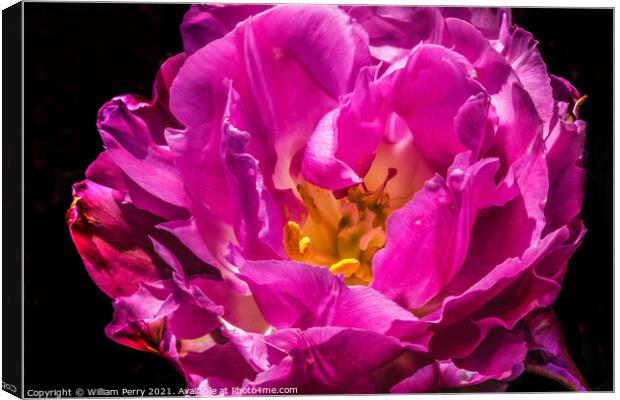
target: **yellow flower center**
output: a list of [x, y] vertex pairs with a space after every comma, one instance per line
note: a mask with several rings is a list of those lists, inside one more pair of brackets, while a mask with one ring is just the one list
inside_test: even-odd
[[385, 245], [385, 224], [390, 211], [389, 195], [384, 191], [385, 182], [378, 191], [372, 192], [366, 189], [364, 184], [348, 189], [346, 196], [341, 199], [336, 199], [332, 192], [305, 182], [297, 186], [297, 191], [308, 212], [308, 216], [302, 227], [295, 221], [288, 221], [284, 228], [284, 239], [286, 251], [291, 259], [329, 268], [330, 272], [343, 275], [347, 284], [369, 284], [372, 279], [371, 263], [374, 254]]
[[[411, 134], [406, 132], [405, 138], [395, 144], [383, 143], [379, 146], [374, 160], [362, 183], [347, 190], [342, 197], [336, 198], [333, 192], [309, 183], [299, 177], [295, 179], [296, 185], [290, 186], [306, 208], [307, 216], [301, 221], [289, 220], [284, 227], [284, 244], [289, 257], [294, 260], [329, 269], [334, 274], [344, 276], [345, 283], [349, 285], [368, 285], [372, 279], [372, 258], [385, 245], [386, 235], [386, 221], [392, 211], [401, 207], [413, 196], [434, 173], [416, 147]], [[399, 125], [398, 129], [406, 129], [404, 124], [394, 120], [394, 125]]]

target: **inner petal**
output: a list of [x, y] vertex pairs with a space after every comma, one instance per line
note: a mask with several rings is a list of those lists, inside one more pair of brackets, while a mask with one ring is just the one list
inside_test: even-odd
[[384, 247], [386, 238], [386, 222], [391, 212], [403, 206], [423, 185], [433, 175], [433, 171], [415, 145], [413, 135], [405, 128], [404, 134], [393, 144], [386, 140], [379, 146], [374, 160], [362, 183], [338, 193], [318, 186], [299, 178], [295, 189], [296, 195], [303, 204], [307, 212], [305, 219], [301, 221], [288, 221], [284, 228], [285, 248], [291, 259], [326, 268], [335, 274], [342, 274], [347, 285], [368, 285], [372, 280], [372, 260], [376, 252]]

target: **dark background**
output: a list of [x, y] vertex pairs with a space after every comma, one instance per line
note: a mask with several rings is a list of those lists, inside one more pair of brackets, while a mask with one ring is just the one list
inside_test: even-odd
[[[71, 201], [71, 184], [82, 179], [86, 168], [103, 148], [95, 126], [97, 110], [106, 100], [123, 93], [135, 93], [150, 97], [153, 79], [161, 61], [182, 50], [179, 26], [187, 5], [25, 3], [25, 380], [25, 389], [121, 387], [183, 387], [183, 380], [165, 361], [154, 355], [123, 347], [104, 336], [104, 327], [112, 317], [111, 300], [100, 292], [88, 276], [72, 243], [65, 223], [64, 214]], [[588, 231], [581, 246], [570, 262], [563, 289], [554, 307], [562, 323], [570, 353], [594, 390], [612, 390], [613, 318], [612, 197], [613, 10], [513, 9], [514, 22], [532, 33], [540, 42], [540, 49], [551, 73], [567, 78], [588, 98], [580, 116], [589, 123], [586, 158], [588, 176], [583, 214]], [[564, 390], [561, 386], [544, 379], [525, 374], [512, 384], [509, 390], [526, 391]]]

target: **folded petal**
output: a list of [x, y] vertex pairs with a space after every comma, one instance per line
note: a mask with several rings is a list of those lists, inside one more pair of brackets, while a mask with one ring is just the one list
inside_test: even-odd
[[453, 121], [463, 104], [471, 97], [485, 90], [472, 79], [474, 70], [470, 63], [461, 55], [443, 47], [434, 45], [422, 45], [417, 47], [409, 57], [405, 67], [396, 71], [392, 77], [391, 104], [395, 112], [405, 120], [415, 139], [416, 145], [428, 160], [436, 166], [439, 171], [444, 171], [452, 161], [455, 155], [468, 149], [460, 139], [455, 129]]
[[246, 382], [244, 386], [249, 388], [266, 387], [298, 387], [298, 394], [327, 393], [355, 391], [355, 385], [368, 379], [372, 371], [386, 364], [400, 355], [403, 351], [397, 340], [377, 333], [362, 330], [331, 327], [316, 327], [305, 330], [286, 329], [268, 336], [266, 340], [285, 351], [288, 355], [273, 367], [257, 375], [253, 382]]
[[[142, 284], [137, 292], [129, 296], [122, 296], [117, 298], [114, 303], [114, 316], [112, 321], [106, 328], [106, 335], [117, 342], [140, 350], [153, 352], [167, 356], [167, 339], [172, 338], [178, 342], [176, 346], [177, 350], [184, 353], [188, 351], [188, 347], [183, 345], [185, 340], [188, 344], [209, 334], [218, 326], [216, 316], [213, 312], [203, 307], [198, 302], [192, 301], [190, 295], [181, 289], [172, 280], [167, 280]], [[212, 345], [211, 339], [205, 339], [203, 343], [208, 346]]]
[[241, 215], [235, 220], [235, 233], [245, 257], [253, 259], [265, 258], [269, 259], [284, 257], [282, 228], [283, 224], [283, 211], [278, 208], [266, 187], [256, 159], [245, 151], [251, 135], [247, 132], [241, 131], [233, 125], [233, 117], [230, 110], [232, 98], [230, 98], [222, 125], [222, 150], [230, 189], [238, 203], [236, 208], [241, 211]]
[[365, 68], [360, 72], [354, 91], [344, 99], [340, 107], [324, 116], [310, 138], [306, 148], [302, 166], [303, 175], [308, 181], [321, 187], [334, 190], [340, 189], [360, 183], [370, 167], [385, 130], [385, 119], [380, 109], [384, 102], [373, 82], [376, 69]]
[[73, 240], [92, 279], [102, 291], [111, 297], [130, 294], [136, 291], [140, 283], [153, 281], [170, 275], [171, 270], [155, 253], [148, 237], [154, 231], [154, 227], [160, 220], [153, 215], [135, 208], [132, 204], [124, 201], [125, 197], [122, 193], [87, 180], [73, 186], [74, 201], [67, 213], [67, 220]]
[[343, 8], [362, 25], [368, 34], [371, 54], [380, 61], [391, 63], [408, 54], [410, 50], [421, 42], [426, 43], [440, 43], [444, 28], [444, 19], [439, 9], [434, 7], [398, 7], [352, 6]]
[[[248, 261], [241, 268], [241, 277], [247, 282], [259, 308], [268, 322], [279, 329], [292, 327], [306, 329], [315, 326], [336, 326], [356, 328], [383, 333], [389, 329], [395, 321], [407, 321], [415, 324], [416, 318], [408, 312], [369, 287], [362, 286], [350, 287], [345, 286], [342, 279], [330, 273], [327, 269], [290, 261]], [[424, 336], [425, 328], [418, 330], [419, 348], [423, 348], [428, 338]]]
[[465, 258], [469, 244], [471, 231], [477, 211], [498, 201], [507, 201], [496, 194], [497, 190], [493, 178], [499, 166], [496, 160], [487, 159], [471, 165], [471, 153], [464, 153], [459, 155], [448, 173], [448, 182], [438, 175], [432, 178], [404, 207], [393, 212], [388, 219], [386, 246], [376, 254], [373, 260], [373, 280], [370, 286], [408, 309], [414, 309], [424, 305], [445, 287], [459, 270]]
[[212, 389], [218, 392], [227, 391], [230, 396], [232, 388], [239, 388], [246, 379], [254, 379], [256, 373], [242, 357], [232, 342], [227, 343], [214, 345], [201, 352], [192, 352], [181, 358], [178, 363], [185, 376], [187, 384], [190, 388], [203, 387], [207, 386]]
[[555, 129], [545, 142], [547, 149], [547, 163], [549, 170], [549, 191], [545, 208], [546, 225], [545, 231], [554, 230], [578, 217], [584, 198], [586, 172], [583, 166], [583, 157], [585, 146], [585, 123], [580, 120], [573, 122], [561, 121], [556, 125]]
[[532, 98], [534, 104], [539, 115], [545, 124], [546, 130], [552, 117], [554, 104], [551, 84], [549, 75], [545, 64], [537, 47], [538, 42], [533, 37], [530, 33], [518, 27], [512, 27], [509, 21], [505, 20], [502, 25], [501, 43], [503, 44], [502, 54], [511, 65], [523, 86]]
[[539, 358], [529, 356], [526, 362], [526, 367], [528, 371], [553, 379], [573, 390], [585, 391], [589, 390], [588, 386], [585, 379], [576, 366], [569, 354], [566, 347], [559, 322], [551, 309], [544, 309], [531, 314], [524, 321], [527, 327], [528, 337], [528, 345], [529, 351], [538, 353]]
[[567, 250], [574, 250], [574, 241], [580, 239], [571, 235], [566, 227], [548, 235], [536, 245], [526, 251], [521, 259], [510, 259], [495, 268], [464, 292], [445, 297], [440, 307], [423, 317], [426, 322], [438, 324], [435, 329], [429, 328], [435, 332], [430, 343], [430, 351], [438, 358], [453, 357], [462, 358], [470, 354], [494, 327], [499, 327], [510, 330], [514, 328], [518, 322], [533, 310], [547, 306], [554, 301], [560, 289], [556, 276], [559, 271], [563, 271], [566, 265]]
[[345, 13], [336, 8], [318, 7], [279, 6], [257, 15], [241, 23], [228, 35], [207, 45], [189, 57], [172, 87], [171, 107], [175, 115], [191, 130], [206, 126], [225, 104], [228, 90], [224, 81], [231, 80], [235, 91], [239, 94], [247, 118], [238, 128], [252, 132], [253, 138], [249, 145], [251, 154], [255, 155], [260, 163], [268, 187], [290, 188], [289, 168], [291, 160], [296, 152], [303, 147], [320, 118], [337, 104], [337, 97], [351, 90], [360, 68], [369, 62], [365, 33], [354, 24]]
[[150, 194], [174, 206], [183, 207], [188, 203], [182, 179], [174, 167], [172, 156], [167, 150], [154, 142], [147, 124], [143, 120], [133, 113], [126, 98], [119, 97], [105, 104], [99, 112], [98, 127], [108, 153], [121, 170], [141, 188]]
[[192, 4], [189, 10], [185, 15], [180, 29], [183, 40], [183, 46], [186, 54], [191, 54], [214, 40], [221, 38], [234, 29], [237, 24], [245, 20], [251, 16], [266, 10], [272, 6], [265, 5], [235, 4], [228, 5], [212, 4], [214, 5], [196, 4]]
[[474, 352], [467, 357], [459, 360], [454, 360], [455, 365], [463, 369], [476, 372], [488, 379], [502, 380], [502, 381], [515, 379], [523, 372], [525, 358], [527, 351], [527, 347], [522, 332], [511, 332], [501, 328], [497, 328], [490, 332], [483, 342], [478, 346]]
[[523, 365], [526, 354], [527, 348], [522, 334], [510, 332], [503, 330], [497, 330], [492, 333], [468, 358], [457, 360], [439, 360], [419, 369], [412, 376], [401, 381], [391, 389], [391, 393], [412, 393], [446, 391], [459, 388], [467, 388], [480, 390], [482, 384], [486, 382], [513, 380], [523, 372]]

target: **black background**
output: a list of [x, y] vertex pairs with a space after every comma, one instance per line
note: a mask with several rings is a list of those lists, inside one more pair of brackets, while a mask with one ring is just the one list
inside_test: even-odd
[[[111, 302], [90, 280], [72, 243], [65, 223], [64, 214], [71, 201], [71, 184], [82, 179], [86, 168], [103, 148], [95, 126], [97, 110], [106, 100], [123, 93], [135, 93], [149, 97], [154, 76], [162, 60], [183, 50], [178, 27], [188, 5], [25, 3], [25, 10], [25, 308], [25, 389], [62, 388], [183, 387], [183, 379], [165, 361], [154, 355], [133, 350], [114, 343], [104, 335], [104, 328], [111, 318]], [[613, 315], [612, 194], [613, 10], [513, 9], [514, 22], [535, 35], [550, 72], [568, 79], [588, 98], [580, 116], [589, 123], [586, 158], [588, 176], [583, 214], [588, 231], [582, 245], [571, 260], [562, 291], [554, 306], [562, 323], [570, 352], [594, 390], [612, 390]], [[563, 390], [560, 386], [547, 380], [525, 374], [508, 389], [520, 391]]]

